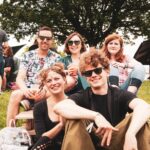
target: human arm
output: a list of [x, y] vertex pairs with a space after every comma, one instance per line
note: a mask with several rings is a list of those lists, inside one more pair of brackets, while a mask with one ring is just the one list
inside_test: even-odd
[[133, 111], [132, 119], [129, 127], [126, 133], [125, 137], [124, 150], [131, 150], [133, 149], [138, 150], [137, 145], [136, 135], [138, 132], [143, 126], [147, 121], [150, 116], [150, 105], [148, 104], [144, 101], [140, 99], [136, 98], [134, 98], [129, 104], [129, 106]]
[[[68, 100], [62, 100], [64, 101], [60, 102], [56, 105], [55, 104], [54, 110], [55, 112], [68, 119], [86, 119], [91, 120], [95, 122], [98, 128], [97, 127], [96, 133], [97, 135], [102, 137], [102, 140], [101, 145], [104, 146], [105, 144], [108, 145], [110, 144], [112, 133], [113, 131], [117, 131], [117, 129], [112, 126], [100, 113], [87, 109], [84, 108], [77, 105], [72, 100], [66, 99]], [[103, 135], [101, 134], [103, 131]]]
[[45, 100], [44, 100], [40, 102], [36, 104], [35, 104], [33, 112], [34, 117], [35, 131], [38, 139], [42, 136], [46, 136], [50, 139], [53, 139], [62, 129], [64, 127], [65, 121], [60, 115], [59, 118], [57, 125], [56, 123], [52, 123], [49, 118], [47, 118], [48, 115], [47, 104]]
[[46, 136], [50, 139], [56, 138], [54, 137], [57, 135], [63, 128], [64, 130], [65, 120], [63, 117], [59, 116], [59, 123], [54, 127], [50, 130], [42, 134], [42, 136]]
[[5, 67], [4, 70], [7, 74], [8, 73], [11, 71], [11, 67]]
[[25, 82], [26, 78], [26, 70], [23, 68], [19, 68], [18, 74], [16, 80], [16, 82], [19, 87], [23, 92], [26, 97], [29, 98], [32, 96], [33, 96], [33, 95], [30, 89], [26, 86]]

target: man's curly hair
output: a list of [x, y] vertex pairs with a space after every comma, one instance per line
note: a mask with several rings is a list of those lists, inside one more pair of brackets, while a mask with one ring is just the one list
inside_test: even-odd
[[97, 49], [93, 49], [94, 48], [90, 49], [91, 50], [85, 52], [82, 54], [81, 55], [80, 59], [79, 68], [82, 75], [83, 71], [84, 73], [85, 71], [86, 66], [90, 65], [94, 67], [96, 67], [100, 64], [103, 65], [101, 66], [105, 68], [103, 69], [109, 70], [109, 62], [108, 58], [105, 57], [104, 53], [100, 52], [101, 51]]

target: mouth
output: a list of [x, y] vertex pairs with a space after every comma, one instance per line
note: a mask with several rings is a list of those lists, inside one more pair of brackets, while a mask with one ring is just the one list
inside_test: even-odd
[[96, 83], [101, 80], [102, 77], [97, 77], [99, 78], [92, 78], [91, 81]]

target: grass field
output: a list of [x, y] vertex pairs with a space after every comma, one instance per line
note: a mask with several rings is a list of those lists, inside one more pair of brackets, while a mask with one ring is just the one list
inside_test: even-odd
[[[6, 117], [6, 112], [9, 99], [11, 91], [6, 91], [1, 95], [0, 96], [0, 128], [1, 128], [5, 127]], [[144, 82], [139, 90], [138, 95], [139, 98], [143, 99], [149, 103], [150, 103], [150, 81], [144, 81]]]

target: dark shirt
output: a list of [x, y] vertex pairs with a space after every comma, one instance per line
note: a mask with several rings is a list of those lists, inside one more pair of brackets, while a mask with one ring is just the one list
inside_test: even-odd
[[5, 57], [4, 55], [4, 61], [5, 63], [4, 68], [9, 67], [11, 68], [11, 70], [9, 74], [7, 74], [7, 80], [9, 81], [10, 78], [8, 77], [12, 77], [11, 76], [14, 70], [14, 62], [13, 57]]
[[[34, 123], [36, 135], [38, 139], [42, 136], [43, 132], [44, 134], [45, 132], [50, 130], [58, 124], [58, 122], [52, 122], [52, 119], [51, 121], [48, 115], [47, 101], [45, 100], [43, 100], [39, 102], [40, 103], [35, 104], [33, 113], [34, 115]], [[64, 135], [64, 131], [62, 131], [53, 139], [51, 140], [55, 140], [57, 142], [62, 142], [62, 140]]]
[[131, 93], [117, 88], [111, 87], [109, 87], [108, 92], [108, 94], [103, 96], [101, 95], [94, 95], [92, 92], [91, 88], [87, 88], [87, 89], [74, 94], [70, 96], [70, 99], [74, 100], [76, 103], [78, 105], [85, 108], [99, 112], [114, 126], [124, 119], [127, 112], [131, 112], [133, 111], [129, 108], [129, 104], [133, 98], [134, 99], [136, 97], [135, 95]]

